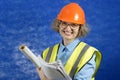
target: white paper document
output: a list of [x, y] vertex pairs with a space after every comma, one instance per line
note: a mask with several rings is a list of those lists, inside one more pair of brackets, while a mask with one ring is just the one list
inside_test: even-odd
[[44, 61], [41, 57], [42, 56], [37, 56], [25, 45], [21, 45], [19, 49], [21, 50], [21, 52], [25, 54], [37, 67], [42, 69], [42, 70], [46, 76], [47, 77], [52, 80], [72, 80], [66, 73], [62, 64], [60, 60], [57, 61], [52, 63], [48, 63]]

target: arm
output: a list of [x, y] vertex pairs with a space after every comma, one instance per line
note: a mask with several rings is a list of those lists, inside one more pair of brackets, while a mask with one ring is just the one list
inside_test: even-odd
[[91, 80], [93, 74], [95, 70], [95, 64], [96, 66], [95, 59], [96, 55], [93, 55], [92, 59], [78, 72], [75, 76], [73, 80]]

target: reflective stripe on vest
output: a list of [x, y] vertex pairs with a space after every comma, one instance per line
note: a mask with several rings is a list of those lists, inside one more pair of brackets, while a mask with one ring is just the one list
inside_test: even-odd
[[78, 66], [79, 62], [87, 49], [89, 48], [89, 45], [85, 45], [83, 49], [82, 48], [81, 52], [78, 53], [80, 53], [77, 58], [77, 59], [74, 64], [71, 70], [72, 71], [68, 73], [71, 73], [69, 75], [73, 78], [76, 72], [76, 70]]
[[[80, 42], [73, 52], [64, 66], [64, 70], [65, 69], [67, 74], [72, 78], [76, 75], [74, 74], [76, 74], [83, 68], [86, 63], [87, 65], [87, 62], [91, 59], [94, 54], [96, 54], [96, 68], [94, 73], [92, 77], [92, 80], [94, 80], [95, 75], [99, 67], [101, 60], [101, 53], [96, 49], [90, 46], [83, 42]], [[56, 61], [57, 57], [58, 50], [59, 46], [59, 44], [56, 44], [55, 46], [48, 48], [44, 51], [42, 55], [44, 60], [48, 62], [52, 62]]]
[[45, 52], [42, 53], [42, 57], [45, 61], [50, 63], [56, 61], [56, 59], [58, 51], [59, 44], [54, 45], [56, 46], [50, 47], [43, 51]]

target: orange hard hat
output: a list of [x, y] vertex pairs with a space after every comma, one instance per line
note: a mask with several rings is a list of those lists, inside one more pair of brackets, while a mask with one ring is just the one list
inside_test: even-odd
[[85, 24], [85, 14], [82, 8], [81, 9], [81, 5], [80, 7], [77, 3], [71, 3], [69, 4], [68, 4], [62, 8], [60, 12], [57, 17], [58, 20], [62, 20], [62, 21], [74, 23], [79, 24]]

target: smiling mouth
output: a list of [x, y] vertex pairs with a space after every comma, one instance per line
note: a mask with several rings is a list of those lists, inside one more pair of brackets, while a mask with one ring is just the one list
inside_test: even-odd
[[72, 32], [64, 31], [64, 34], [68, 36], [69, 36], [73, 33]]

